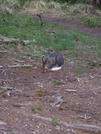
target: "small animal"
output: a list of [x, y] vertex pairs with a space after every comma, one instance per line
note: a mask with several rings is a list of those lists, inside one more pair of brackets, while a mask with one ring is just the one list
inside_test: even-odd
[[50, 53], [50, 54], [46, 56], [42, 56], [42, 62], [43, 66], [42, 67], [42, 71], [43, 73], [46, 72], [47, 69], [51, 69], [52, 67], [57, 66], [61, 67], [64, 63], [64, 59], [62, 55], [58, 53], [54, 52]]

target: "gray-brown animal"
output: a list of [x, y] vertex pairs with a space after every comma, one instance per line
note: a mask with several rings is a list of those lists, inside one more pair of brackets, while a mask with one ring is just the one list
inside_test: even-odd
[[50, 55], [44, 56], [42, 58], [42, 65], [43, 63], [42, 69], [43, 73], [46, 72], [46, 69], [50, 69], [55, 66], [57, 65], [57, 66], [61, 67], [64, 63], [64, 59], [62, 55], [58, 53], [54, 52], [52, 53], [48, 54]]

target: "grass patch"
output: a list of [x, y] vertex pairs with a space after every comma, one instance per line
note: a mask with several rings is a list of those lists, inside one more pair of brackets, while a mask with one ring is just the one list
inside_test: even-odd
[[[4, 14], [0, 16], [1, 17], [0, 24], [1, 29], [0, 30], [0, 34], [8, 37], [15, 38], [21, 40], [31, 40], [35, 39], [35, 42], [33, 42], [27, 46], [23, 47], [23, 49], [26, 53], [26, 50], [28, 54], [27, 56], [32, 56], [34, 51], [34, 55], [39, 58], [43, 55], [44, 51], [34, 50], [34, 47], [37, 46], [42, 46], [46, 48], [51, 48], [58, 52], [59, 51], [66, 50], [67, 52], [67, 57], [72, 57], [72, 58], [89, 60], [94, 61], [92, 60], [99, 61], [100, 58], [101, 60], [101, 39], [96, 37], [93, 37], [78, 31], [73, 29], [70, 29], [61, 25], [59, 25], [56, 23], [50, 23], [47, 21], [45, 21], [43, 27], [40, 27], [40, 20], [33, 17], [29, 16], [31, 17], [12, 15], [6, 15]], [[15, 49], [17, 46], [17, 44], [15, 44], [14, 47]], [[25, 54], [20, 55], [22, 56], [26, 56]], [[30, 70], [29, 68], [28, 75], [29, 75]], [[90, 22], [91, 24], [92, 20], [90, 20]], [[4, 19], [5, 17], [5, 21]]]
[[5, 93], [5, 92], [9, 89], [5, 88], [1, 90], [0, 93], [1, 94]]
[[78, 68], [75, 73], [76, 75], [80, 75], [83, 74], [83, 69], [82, 68]]
[[74, 101], [70, 98], [69, 97], [69, 102], [72, 103]]
[[44, 90], [40, 89], [36, 91], [39, 93], [43, 93], [43, 91]]
[[56, 85], [60, 85], [65, 83], [62, 82], [57, 80], [53, 80], [53, 85], [55, 86]]
[[31, 70], [31, 69], [32, 68], [28, 68], [28, 72], [27, 73], [29, 77]]
[[91, 26], [95, 26], [96, 23], [94, 22], [96, 21], [89, 18], [85, 20], [84, 19], [83, 23]]
[[[55, 23], [50, 23], [46, 21], [44, 24], [44, 25], [41, 29], [40, 26], [40, 21], [38, 19], [31, 17], [21, 16], [7, 15], [3, 15], [2, 17], [1, 15], [0, 28], [1, 26], [0, 34], [4, 35], [4, 36], [17, 38], [21, 40], [33, 40], [33, 36], [34, 34], [35, 42], [36, 43], [32, 43], [36, 45], [37, 44], [38, 46], [51, 47], [56, 50], [58, 51], [59, 50], [70, 49], [70, 50], [75, 48], [75, 43], [73, 41], [73, 35], [68, 34], [63, 30], [65, 30], [63, 26], [60, 26], [60, 27]], [[52, 34], [53, 29], [55, 32], [55, 34]], [[5, 17], [5, 22], [4, 20]]]
[[39, 112], [40, 111], [34, 108], [32, 108], [32, 112], [33, 110], [35, 114], [38, 114]]
[[55, 127], [57, 124], [57, 122], [55, 118], [53, 116], [52, 121], [52, 123]]

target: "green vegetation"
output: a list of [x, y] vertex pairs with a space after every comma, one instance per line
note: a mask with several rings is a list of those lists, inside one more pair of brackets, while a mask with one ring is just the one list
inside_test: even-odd
[[42, 91], [44, 90], [40, 89], [38, 90], [37, 91], [37, 92], [42, 93], [44, 92]]
[[55, 127], [57, 124], [57, 122], [55, 118], [53, 116], [52, 121], [52, 123]]
[[95, 20], [93, 20], [89, 18], [83, 21], [84, 24], [87, 24], [91, 26], [95, 26], [96, 22], [95, 24]]
[[7, 90], [7, 88], [5, 88], [1, 90], [0, 93], [1, 94], [5, 93]]
[[62, 82], [57, 80], [53, 80], [53, 85], [55, 86], [56, 85], [60, 85], [65, 83]]
[[72, 102], [74, 101], [70, 98], [69, 97], [69, 102], [73, 103]]
[[39, 112], [40, 111], [34, 108], [32, 108], [32, 112], [33, 110], [35, 114], [38, 114]]
[[31, 72], [31, 68], [28, 68], [28, 77], [30, 73]]
[[[88, 0], [53, 0], [53, 1], [61, 3], [65, 3], [66, 2], [70, 4], [81, 3], [90, 3], [90, 1]], [[52, 0], [46, 0], [44, 1], [50, 2]]]
[[79, 75], [83, 74], [83, 69], [82, 68], [78, 68], [75, 73], [77, 74], [75, 75]]
[[31, 2], [33, 0], [17, 0], [20, 5], [21, 6], [22, 6], [27, 3]]
[[[7, 37], [15, 38], [21, 40], [31, 40], [35, 39], [35, 42], [32, 42], [28, 47], [24, 45], [23, 50], [28, 53], [22, 53], [22, 55], [18, 55], [23, 57], [28, 56], [33, 56], [34, 47], [38, 45], [39, 49], [36, 50], [34, 54], [34, 56], [39, 57], [46, 53], [48, 53], [47, 52], [40, 50], [40, 45], [46, 48], [51, 48], [55, 50], [55, 51], [59, 51], [66, 50], [66, 53], [67, 57], [72, 57], [72, 58], [81, 60], [82, 58], [84, 61], [84, 62], [88, 60], [93, 61], [94, 58], [97, 63], [101, 57], [101, 39], [98, 37], [93, 37], [78, 31], [73, 29], [70, 29], [61, 25], [59, 25], [55, 23], [50, 23], [46, 21], [44, 21], [44, 23], [43, 27], [40, 27], [40, 20], [30, 16], [30, 17], [23, 16], [11, 15], [3, 14], [2, 16], [1, 14], [0, 25], [1, 29], [0, 30], [0, 34], [3, 35]], [[93, 20], [88, 21], [88, 19], [86, 22], [91, 25], [94, 25]], [[13, 46], [16, 50], [18, 44], [13, 44]], [[30, 69], [28, 69], [28, 76], [30, 72]], [[9, 44], [8, 46], [10, 47], [11, 45]], [[22, 63], [22, 67], [23, 69], [23, 65]], [[4, 19], [5, 17], [5, 21]]]

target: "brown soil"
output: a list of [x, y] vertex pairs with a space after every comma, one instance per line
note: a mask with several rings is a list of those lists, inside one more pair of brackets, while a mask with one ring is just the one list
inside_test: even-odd
[[[77, 69], [81, 66], [76, 62], [74, 63], [70, 57], [69, 59], [63, 51], [63, 55], [66, 60], [63, 69], [58, 71], [47, 71], [46, 73], [42, 73], [42, 67], [40, 58], [34, 56], [30, 56], [26, 55], [22, 57], [20, 55], [24, 52], [24, 47], [19, 44], [17, 48], [8, 48], [7, 45], [0, 45], [1, 52], [0, 50], [0, 64], [3, 68], [0, 68], [0, 91], [2, 91], [3, 87], [7, 87], [8, 90], [0, 95], [0, 133], [3, 134], [46, 134], [94, 134], [94, 133], [99, 134], [101, 133], [101, 101], [100, 103], [101, 97], [101, 67], [95, 67], [91, 68], [89, 73], [87, 73], [87, 68], [84, 68], [83, 74], [79, 75], [75, 73]], [[92, 35], [97, 36], [101, 36], [101, 28], [95, 28], [89, 27], [78, 23], [52, 18], [54, 19], [47, 19], [53, 22], [58, 22], [59, 24], [63, 24], [69, 27], [75, 28]], [[33, 67], [9, 67], [9, 65], [18, 65], [23, 63], [28, 65], [33, 65]], [[54, 85], [53, 81], [54, 79], [63, 82], [62, 84], [58, 85]], [[54, 121], [52, 121], [53, 116], [57, 122], [56, 127]], [[2, 51], [6, 49], [7, 53]], [[86, 124], [87, 126], [82, 126]]]

